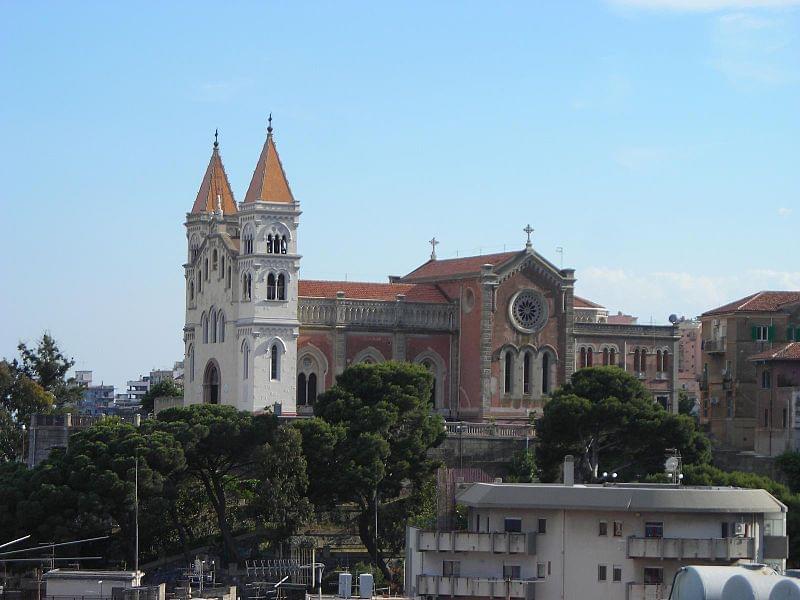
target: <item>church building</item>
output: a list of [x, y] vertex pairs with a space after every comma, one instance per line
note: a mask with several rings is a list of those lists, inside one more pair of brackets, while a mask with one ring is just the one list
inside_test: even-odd
[[187, 236], [185, 350], [185, 402], [221, 403], [252, 412], [271, 410], [284, 416], [311, 415], [316, 397], [334, 384], [336, 376], [351, 364], [399, 360], [422, 364], [435, 377], [430, 402], [447, 420], [523, 422], [579, 367], [614, 364], [635, 374], [667, 409], [677, 412], [677, 357], [679, 334], [674, 326], [638, 325], [634, 321], [614, 322], [605, 308], [575, 295], [575, 270], [558, 268], [533, 248], [530, 225], [524, 229], [528, 242], [517, 251], [441, 260], [436, 257], [434, 238], [430, 259], [404, 276], [391, 276], [386, 283], [300, 280], [299, 230], [301, 211], [289, 185], [275, 145], [270, 118], [267, 136], [243, 201], [237, 204], [222, 163], [217, 140], [199, 192], [185, 223]]

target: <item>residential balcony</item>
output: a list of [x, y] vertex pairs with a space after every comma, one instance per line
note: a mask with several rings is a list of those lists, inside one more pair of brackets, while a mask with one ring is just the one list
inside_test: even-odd
[[713, 354], [722, 353], [726, 353], [726, 337], [721, 337], [716, 339], [705, 339], [703, 342], [703, 351]]
[[484, 552], [514, 554], [527, 554], [532, 555], [536, 553], [536, 533], [504, 532], [485, 533], [462, 531], [449, 531], [441, 532], [420, 530], [418, 534], [418, 551], [458, 552]]
[[450, 577], [431, 575], [417, 575], [417, 595], [435, 596], [501, 598], [521, 598], [527, 600], [534, 600], [536, 579], [522, 580], [489, 579], [466, 577]]
[[750, 559], [755, 560], [755, 543], [753, 538], [736, 537], [732, 538], [648, 538], [632, 536], [628, 538], [627, 553], [628, 558], [688, 559], [731, 561], [742, 559]]
[[663, 584], [652, 584], [628, 583], [628, 592], [626, 598], [629, 600], [667, 600], [671, 592], [671, 585]]

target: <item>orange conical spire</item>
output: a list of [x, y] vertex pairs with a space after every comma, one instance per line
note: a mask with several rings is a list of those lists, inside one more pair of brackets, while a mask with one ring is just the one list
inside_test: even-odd
[[237, 213], [236, 203], [219, 153], [218, 132], [215, 132], [215, 139], [211, 158], [206, 172], [203, 179], [196, 199], [191, 212], [196, 213], [215, 212], [219, 201], [224, 214]]
[[285, 203], [292, 203], [294, 200], [272, 137], [272, 117], [270, 113], [267, 139], [264, 145], [254, 172], [252, 179], [245, 197], [244, 203], [252, 203], [258, 201]]

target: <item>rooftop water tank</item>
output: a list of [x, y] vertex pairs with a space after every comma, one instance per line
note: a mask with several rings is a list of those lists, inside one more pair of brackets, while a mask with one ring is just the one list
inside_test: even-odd
[[[773, 586], [778, 579], [772, 570], [761, 565], [754, 564], [745, 566], [691, 566], [682, 568], [676, 575], [671, 598], [675, 600], [734, 600], [723, 594], [723, 589], [728, 581], [735, 575], [740, 575], [748, 579], [770, 576]], [[768, 595], [764, 595], [762, 600], [768, 600]], [[754, 596], [760, 600], [760, 596]]]
[[768, 600], [800, 600], [800, 583], [797, 579], [783, 578], [774, 587], [771, 592]]
[[722, 597], [727, 600], [769, 600], [771, 591], [781, 579], [778, 575], [765, 574], [760, 571], [755, 571], [751, 573], [732, 575], [724, 586], [722, 592]]

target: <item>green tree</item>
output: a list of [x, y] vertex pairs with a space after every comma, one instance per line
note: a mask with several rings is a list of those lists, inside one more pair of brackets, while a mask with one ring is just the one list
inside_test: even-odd
[[538, 437], [536, 457], [544, 481], [555, 481], [564, 456], [570, 454], [575, 455], [578, 468], [576, 479], [586, 481], [596, 481], [601, 462], [605, 470], [617, 472], [625, 479], [638, 479], [662, 470], [667, 448], [677, 448], [687, 463], [708, 462], [710, 458], [709, 441], [697, 429], [693, 419], [688, 416], [671, 414], [653, 401], [649, 393], [637, 379], [617, 367], [595, 367], [582, 369], [573, 374], [571, 381], [556, 391], [545, 406], [543, 415], [536, 424]]
[[29, 425], [31, 414], [51, 412], [54, 400], [53, 396], [8, 361], [2, 360], [0, 364], [0, 462], [18, 460], [23, 449], [23, 427]]
[[[255, 415], [227, 406], [205, 404], [170, 409], [160, 413], [153, 427], [171, 434], [182, 446], [186, 461], [185, 476], [201, 485], [214, 512], [227, 559], [239, 562], [241, 557], [233, 536], [231, 521], [234, 516], [254, 516], [277, 531], [285, 532], [293, 527], [303, 518], [305, 490], [305, 469], [299, 449], [299, 439], [279, 428], [277, 417], [271, 414]], [[287, 452], [282, 454], [279, 447], [283, 443], [287, 444]]]
[[689, 397], [687, 390], [679, 390], [678, 397], [678, 413], [684, 415], [695, 417], [696, 400]]
[[527, 483], [538, 482], [538, 471], [535, 459], [535, 454], [533, 450], [521, 450], [514, 453], [509, 464], [508, 473], [506, 477], [506, 481], [512, 483]]
[[74, 378], [66, 378], [67, 374], [74, 364], [74, 359], [68, 357], [60, 351], [55, 340], [46, 331], [38, 341], [35, 348], [30, 348], [22, 341], [18, 346], [21, 361], [13, 360], [13, 367], [38, 384], [46, 391], [53, 395], [58, 406], [76, 403], [82, 398], [82, 390], [75, 382]]
[[173, 398], [178, 397], [182, 398], [184, 395], [183, 387], [171, 379], [164, 379], [150, 388], [142, 397], [140, 412], [144, 415], [154, 413], [154, 402], [156, 398], [163, 397], [168, 397]]
[[[398, 546], [397, 523], [405, 524], [415, 504], [419, 503], [437, 465], [427, 457], [427, 451], [444, 440], [444, 429], [441, 417], [432, 413], [429, 405], [432, 377], [422, 366], [388, 361], [379, 365], [358, 364], [347, 369], [338, 377], [336, 384], [318, 398], [315, 407], [316, 419], [300, 425], [311, 481], [311, 497], [326, 506], [335, 502], [355, 504], [359, 535], [373, 562], [388, 580], [391, 575], [387, 567], [384, 550], [391, 550]], [[379, 531], [375, 530], [376, 506], [378, 511]]]

